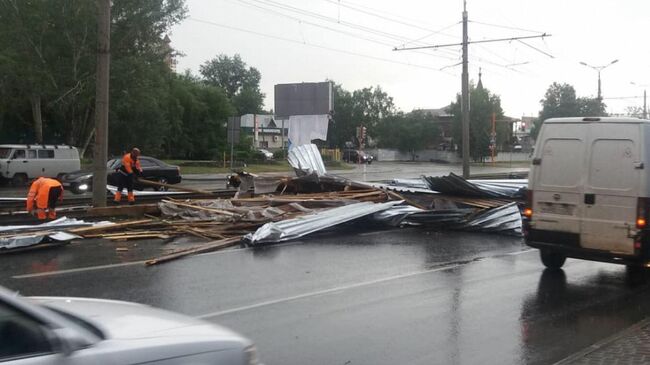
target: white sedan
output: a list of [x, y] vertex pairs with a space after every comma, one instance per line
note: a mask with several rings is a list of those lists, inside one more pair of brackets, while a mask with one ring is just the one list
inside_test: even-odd
[[0, 287], [0, 363], [15, 364], [145, 364], [218, 364], [249, 365], [258, 364], [256, 351], [251, 341], [225, 328], [197, 319], [135, 303], [109, 300], [81, 298], [43, 297], [23, 298], [5, 289]]

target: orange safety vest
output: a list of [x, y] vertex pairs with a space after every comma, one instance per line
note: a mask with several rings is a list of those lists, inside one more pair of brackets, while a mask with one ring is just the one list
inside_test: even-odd
[[135, 170], [142, 171], [140, 164], [140, 162], [138, 158], [133, 159], [131, 155], [131, 153], [128, 153], [123, 156], [122, 161], [122, 165], [121, 169], [128, 174], [132, 174], [135, 168]]
[[50, 189], [55, 188], [61, 189], [61, 193], [58, 200], [61, 201], [63, 200], [63, 188], [60, 182], [54, 179], [42, 177], [40, 177], [32, 183], [27, 198], [26, 205], [27, 211], [32, 211], [34, 208], [34, 203], [36, 203], [36, 209], [47, 209], [48, 206], [49, 194]]

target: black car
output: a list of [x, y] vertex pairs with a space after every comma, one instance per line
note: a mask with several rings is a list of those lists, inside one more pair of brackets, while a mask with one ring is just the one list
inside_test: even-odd
[[364, 163], [371, 164], [374, 158], [373, 156], [364, 152], [364, 151], [359, 150], [347, 149], [343, 151], [343, 160], [349, 163]]
[[[170, 165], [164, 162], [154, 158], [140, 155], [139, 159], [143, 171], [140, 177], [144, 179], [158, 182], [166, 184], [176, 184], [181, 182], [180, 168], [178, 166]], [[61, 182], [65, 189], [70, 190], [77, 195], [92, 190], [92, 172], [86, 171], [76, 171], [65, 175], [61, 178]], [[117, 185], [118, 177], [119, 172], [115, 171], [121, 166], [121, 158], [108, 160], [107, 165], [108, 173], [106, 182], [110, 185]], [[137, 190], [142, 190], [147, 187], [151, 186], [144, 185], [136, 181], [133, 187]], [[159, 191], [167, 190], [167, 188], [161, 187], [152, 187], [154, 190]]]

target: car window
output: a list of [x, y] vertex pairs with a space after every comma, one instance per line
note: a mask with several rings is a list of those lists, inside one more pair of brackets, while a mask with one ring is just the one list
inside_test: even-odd
[[26, 155], [25, 154], [25, 150], [15, 150], [13, 157], [13, 159], [24, 159]]
[[12, 150], [9, 148], [0, 148], [0, 158], [4, 159], [9, 157]]
[[153, 161], [149, 159], [140, 159], [141, 168], [142, 167], [158, 167], [158, 164], [157, 164]]
[[54, 158], [54, 151], [52, 150], [38, 150], [38, 158], [43, 159], [50, 158]]
[[14, 308], [0, 302], [0, 362], [13, 359], [37, 356], [48, 354], [54, 352], [49, 342], [42, 326], [39, 322]]
[[27, 158], [30, 159], [36, 159], [37, 157], [37, 151], [35, 150], [28, 150], [27, 153]]

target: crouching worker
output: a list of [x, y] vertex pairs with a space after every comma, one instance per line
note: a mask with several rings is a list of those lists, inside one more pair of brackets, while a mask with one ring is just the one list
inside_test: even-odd
[[28, 212], [37, 216], [38, 220], [56, 219], [56, 212], [55, 210], [57, 202], [63, 201], [63, 187], [59, 181], [50, 178], [40, 177], [32, 183], [27, 197], [26, 206]]
[[128, 200], [129, 204], [134, 204], [135, 200], [133, 189], [135, 176], [141, 174], [142, 171], [139, 159], [140, 151], [138, 148], [133, 148], [131, 152], [126, 154], [123, 156], [121, 166], [117, 169], [118, 175], [118, 183], [117, 190], [114, 196], [114, 202], [120, 204], [123, 189], [127, 188]]

